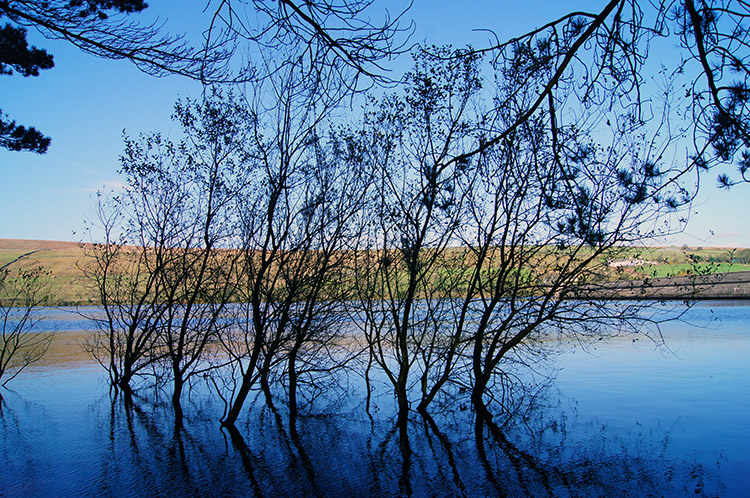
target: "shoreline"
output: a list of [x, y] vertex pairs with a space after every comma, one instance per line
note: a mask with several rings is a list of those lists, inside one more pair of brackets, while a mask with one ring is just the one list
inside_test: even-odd
[[683, 276], [650, 278], [630, 281], [623, 281], [586, 285], [570, 296], [572, 298], [606, 299], [615, 300], [750, 300], [750, 270], [739, 272]]

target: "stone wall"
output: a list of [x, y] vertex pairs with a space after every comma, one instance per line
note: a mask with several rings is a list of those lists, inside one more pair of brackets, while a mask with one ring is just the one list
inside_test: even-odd
[[750, 271], [725, 273], [705, 275], [654, 278], [642, 280], [627, 281], [585, 285], [575, 293], [575, 297], [585, 298], [622, 299], [750, 299]]

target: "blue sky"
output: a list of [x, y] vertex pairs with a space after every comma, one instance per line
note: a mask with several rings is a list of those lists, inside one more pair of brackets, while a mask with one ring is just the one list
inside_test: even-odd
[[[130, 135], [152, 131], [175, 135], [178, 129], [170, 120], [173, 104], [178, 97], [199, 97], [202, 88], [197, 83], [175, 76], [156, 78], [143, 74], [128, 62], [103, 60], [82, 53], [65, 42], [47, 40], [30, 31], [31, 43], [54, 54], [55, 67], [36, 77], [0, 76], [0, 109], [22, 124], [35, 126], [54, 140], [46, 155], [0, 151], [0, 238], [63, 240], [80, 240], [83, 221], [91, 213], [95, 191], [116, 186], [120, 180], [116, 174], [124, 129]], [[446, 43], [483, 45], [490, 35], [473, 30], [490, 27], [503, 39], [519, 34], [570, 9], [571, 3], [547, 0], [507, 1], [437, 1], [415, 0], [411, 15], [418, 24], [413, 40], [439, 44]], [[686, 232], [664, 242], [670, 244], [698, 246], [750, 246], [750, 217], [745, 215], [750, 186], [740, 185], [729, 191], [715, 189], [715, 175], [709, 174], [703, 181], [701, 192], [692, 209]], [[200, 2], [153, 1], [145, 18], [152, 18], [157, 15], [175, 32], [200, 33]], [[589, 0], [575, 4], [578, 9], [595, 8], [602, 3]], [[399, 8], [401, 2], [385, 2], [393, 13]], [[399, 65], [410, 63], [407, 56]]]

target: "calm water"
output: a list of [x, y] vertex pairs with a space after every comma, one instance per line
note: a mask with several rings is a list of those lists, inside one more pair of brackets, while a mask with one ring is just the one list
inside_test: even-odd
[[58, 343], [46, 363], [24, 373], [10, 384], [0, 408], [0, 496], [520, 496], [750, 496], [750, 304], [700, 303], [685, 316], [693, 325], [674, 321], [662, 329], [670, 350], [655, 349], [651, 342], [624, 340], [598, 344], [587, 353], [574, 348], [556, 357], [557, 376], [553, 384], [539, 391], [528, 411], [499, 428], [475, 430], [470, 412], [461, 401], [434, 408], [432, 420], [414, 415], [405, 429], [396, 426], [387, 402], [369, 418], [358, 396], [352, 395], [350, 403], [316, 407], [315, 415], [302, 417], [291, 426], [281, 401], [274, 410], [258, 402], [245, 412], [235, 434], [219, 430], [218, 422], [223, 406], [197, 387], [185, 401], [186, 417], [183, 427], [175, 427], [167, 396], [151, 390], [142, 391], [131, 406], [110, 396], [100, 368], [74, 353], [87, 325], [69, 313], [56, 313], [51, 322], [58, 331]]

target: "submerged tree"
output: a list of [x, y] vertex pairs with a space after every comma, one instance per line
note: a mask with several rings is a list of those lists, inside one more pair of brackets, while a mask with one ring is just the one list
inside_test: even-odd
[[493, 61], [497, 80], [492, 107], [484, 113], [480, 131], [481, 153], [462, 157], [472, 162], [475, 179], [466, 195], [466, 217], [461, 230], [461, 246], [467, 248], [467, 268], [471, 268], [459, 315], [469, 322], [464, 329], [472, 345], [466, 353], [471, 362], [471, 394], [478, 414], [489, 417], [488, 403], [503, 408], [503, 394], [513, 377], [503, 364], [535, 362], [523, 353], [537, 351], [539, 341], [563, 338], [580, 342], [626, 331], [636, 332], [651, 320], [642, 303], [611, 303], [603, 290], [625, 276], [608, 265], [620, 252], [630, 250], [675, 230], [669, 223], [670, 213], [689, 202], [693, 193], [682, 184], [686, 167], [672, 157], [675, 141], [684, 137], [683, 129], [670, 124], [671, 100], [633, 107], [612, 94], [604, 98], [606, 113], [602, 118], [602, 102], [596, 103], [597, 86], [581, 86], [579, 80], [567, 75], [550, 88], [542, 105], [528, 115], [538, 102], [538, 89], [556, 76], [558, 69], [547, 44], [517, 48], [512, 57]]
[[35, 330], [35, 325], [39, 319], [40, 313], [39, 308], [46, 304], [49, 294], [46, 279], [47, 273], [42, 268], [24, 269], [14, 272], [3, 266], [0, 271], [0, 385], [4, 386], [18, 375], [28, 366], [40, 360], [47, 351], [53, 336], [52, 332]]
[[220, 333], [227, 324], [222, 317], [228, 303], [236, 298], [237, 266], [241, 251], [233, 245], [236, 238], [231, 230], [235, 207], [245, 179], [243, 147], [252, 119], [235, 100], [216, 91], [202, 102], [177, 102], [175, 116], [186, 136], [178, 145], [156, 134], [144, 136], [139, 140], [126, 140], [126, 150], [122, 160], [122, 173], [128, 182], [125, 191], [114, 198], [109, 210], [105, 204], [99, 216], [108, 241], [90, 246], [97, 265], [89, 270], [89, 275], [98, 287], [106, 318], [100, 321], [103, 338], [90, 346], [95, 354], [109, 356], [108, 368], [112, 382], [125, 387], [135, 373], [149, 366], [160, 366], [173, 385], [173, 403], [178, 417], [182, 414], [180, 401], [184, 385], [198, 375], [216, 366], [208, 360], [216, 353]]
[[[149, 210], [140, 212], [137, 219], [141, 227], [159, 234], [168, 234], [156, 258], [160, 268], [158, 277], [165, 309], [159, 324], [159, 343], [169, 367], [173, 386], [172, 401], [178, 416], [182, 414], [180, 400], [185, 383], [194, 377], [216, 367], [208, 359], [217, 353], [219, 336], [227, 325], [223, 315], [227, 306], [236, 296], [238, 263], [241, 253], [234, 244], [237, 239], [233, 231], [237, 196], [241, 194], [246, 178], [244, 143], [250, 139], [253, 117], [230, 95], [225, 98], [218, 90], [201, 102], [177, 102], [175, 118], [181, 125], [186, 138], [177, 146], [167, 143], [164, 156], [156, 149], [129, 146], [123, 165], [124, 172], [138, 181], [137, 189], [144, 198], [143, 206]], [[149, 207], [148, 198], [154, 201]]]
[[[155, 134], [128, 143], [122, 166], [129, 185], [120, 199], [124, 234], [92, 248], [99, 259], [97, 283], [102, 299], [115, 299], [117, 306], [106, 308], [104, 352], [111, 358], [116, 345], [133, 342], [132, 357], [116, 369], [123, 372], [163, 366], [174, 383], [173, 400], [177, 412], [184, 383], [204, 373], [226, 405], [222, 425], [233, 427], [252, 391], [261, 390], [268, 400], [285, 388], [292, 416], [298, 412], [298, 394], [319, 392], [324, 376], [343, 367], [358, 351], [351, 341], [346, 352], [342, 317], [345, 304], [366, 338], [366, 379], [376, 367], [390, 382], [403, 421], [414, 402], [423, 413], [440, 396], [454, 388], [469, 393], [479, 415], [489, 418], [512, 374], [505, 367], [510, 360], [532, 365], [541, 339], [564, 337], [586, 340], [639, 323], [638, 306], [610, 306], [600, 290], [623, 276], [607, 264], [625, 246], [637, 246], [672, 228], [659, 228], [664, 214], [689, 202], [693, 193], [685, 174], [708, 164], [704, 152], [713, 146], [717, 157], [726, 161], [743, 146], [744, 88], [719, 86], [710, 54], [721, 54], [728, 20], [744, 18], [723, 2], [695, 4], [691, 0], [658, 5], [650, 25], [637, 0], [610, 0], [599, 13], [573, 12], [515, 39], [483, 49], [417, 49], [417, 65], [394, 94], [370, 97], [361, 128], [339, 125], [337, 111], [369, 82], [383, 81], [381, 61], [399, 51], [397, 21], [377, 25], [361, 19], [369, 2], [219, 2], [205, 41], [249, 42], [255, 78], [243, 102], [212, 95], [205, 102], [179, 105], [176, 112], [187, 138], [177, 145]], [[674, 23], [713, 84], [709, 105], [695, 86], [690, 92], [695, 101], [677, 103], [671, 86], [660, 98], [644, 99], [643, 69], [650, 41], [666, 35]], [[684, 163], [670, 158], [676, 139], [693, 138], [698, 151]], [[720, 63], [744, 71], [744, 56], [726, 56]], [[672, 121], [674, 112], [696, 112], [694, 121]], [[742, 45], [746, 32], [737, 26], [730, 43]], [[211, 370], [220, 343], [222, 370]], [[682, 77], [664, 70], [668, 87]], [[257, 15], [256, 23], [245, 23], [246, 10]], [[128, 384], [129, 374], [117, 373], [118, 383]], [[113, 342], [114, 329], [129, 331]]]
[[341, 307], [347, 296], [342, 270], [347, 258], [344, 251], [348, 246], [368, 183], [360, 167], [351, 165], [346, 144], [338, 145], [325, 135], [327, 119], [336, 107], [329, 99], [337, 94], [340, 98], [347, 94], [344, 83], [330, 79], [324, 73], [304, 74], [299, 66], [288, 66], [263, 83], [269, 87], [256, 87], [252, 98], [256, 111], [255, 131], [249, 143], [252, 166], [246, 190], [240, 203], [237, 233], [244, 251], [238, 291], [240, 300], [238, 325], [225, 345], [232, 361], [230, 374], [217, 387], [227, 406], [222, 424], [230, 427], [234, 425], [252, 389], [260, 388], [270, 401], [273, 383], [286, 383], [292, 415], [296, 414], [298, 392], [303, 380], [312, 392], [319, 388], [319, 382], [343, 364], [350, 355], [340, 347], [337, 328], [341, 315]]
[[466, 353], [471, 362], [471, 398], [480, 415], [489, 416], [488, 403], [504, 410], [505, 391], [513, 384], [517, 364], [532, 365], [544, 341], [565, 339], [583, 343], [625, 331], [647, 333], [648, 314], [642, 313], [645, 303], [612, 303], [602, 291], [612, 282], [626, 277], [609, 266], [611, 259], [664, 233], [654, 227], [654, 222], [667, 211], [669, 172], [652, 163], [654, 150], [637, 151], [623, 143], [601, 148], [580, 135], [568, 135], [565, 146], [553, 141], [538, 122], [521, 126], [516, 133], [484, 155], [479, 162], [477, 171], [481, 178], [467, 203], [468, 220], [462, 231], [463, 246], [467, 248], [468, 280], [459, 315], [468, 321], [464, 329], [472, 345]]
[[[173, 174], [161, 163], [190, 153], [191, 145], [175, 147], [153, 136], [139, 145], [131, 142], [124, 158], [129, 162], [129, 195], [140, 192], [149, 199], [130, 202], [128, 217], [137, 228], [133, 244], [148, 247], [145, 255], [159, 275], [154, 282], [157, 341], [156, 357], [179, 363], [179, 348], [190, 320], [177, 327], [171, 304], [192, 302], [189, 289], [196, 289], [195, 281], [212, 274], [235, 289], [216, 300], [232, 299], [244, 304], [231, 307], [236, 318], [233, 326], [221, 321], [227, 333], [213, 336], [223, 342], [228, 364], [225, 373], [211, 378], [228, 405], [224, 425], [233, 425], [250, 390], [258, 386], [270, 396], [272, 382], [281, 381], [287, 384], [292, 411], [296, 411], [298, 386], [304, 383], [316, 390], [322, 376], [342, 366], [349, 354], [338, 355], [334, 329], [327, 324], [345, 294], [341, 276], [342, 250], [368, 184], [358, 170], [352, 170], [327, 138], [327, 120], [344, 99], [360, 89], [355, 81], [362, 75], [372, 78], [379, 59], [388, 55], [397, 24], [388, 21], [380, 28], [356, 21], [356, 16], [368, 6], [367, 2], [298, 7], [292, 2], [285, 2], [279, 12], [254, 2], [253, 6], [263, 14], [257, 31], [245, 31], [246, 26], [229, 22], [245, 4], [221, 3], [207, 34], [208, 40], [238, 37], [251, 43], [256, 78], [247, 98], [249, 105], [214, 110], [243, 130], [244, 138], [240, 143], [219, 134], [204, 137], [203, 146], [224, 148], [237, 161], [231, 165], [216, 161], [217, 175], [246, 175], [224, 211], [206, 218], [200, 213], [178, 220], [172, 230], [170, 218], [180, 218], [180, 207], [191, 204], [192, 194], [213, 196], [210, 182], [195, 187], [195, 191], [183, 192], [197, 163], [189, 163]], [[207, 222], [224, 230], [227, 250], [222, 257], [240, 258], [223, 274], [202, 271], [204, 261], [215, 256], [221, 245], [193, 235], [210, 231], [199, 227]], [[352, 34], [362, 29], [355, 41], [345, 42], [332, 35], [341, 28], [336, 21], [349, 19]], [[165, 261], [154, 248], [165, 244], [172, 249], [164, 252]], [[172, 367], [176, 392], [181, 374]], [[156, 230], [167, 242], [150, 236], [149, 230]], [[189, 267], [200, 269], [190, 277], [183, 272]], [[219, 181], [217, 191], [227, 185]], [[172, 285], [180, 281], [182, 291]]]
[[373, 187], [365, 231], [355, 252], [353, 281], [360, 306], [355, 306], [365, 319], [359, 323], [367, 339], [370, 358], [385, 374], [393, 387], [402, 419], [408, 413], [412, 388], [417, 383], [423, 400], [435, 382], [433, 366], [442, 362], [453, 364], [462, 339], [447, 332], [454, 317], [450, 303], [451, 295], [461, 283], [461, 262], [453, 248], [462, 217], [466, 177], [464, 164], [452, 163], [451, 159], [465, 151], [474, 130], [471, 105], [481, 86], [476, 58], [466, 54], [450, 58], [448, 63], [441, 64], [439, 59], [446, 58], [448, 51], [441, 50], [433, 54], [419, 53], [415, 70], [407, 75], [407, 88], [404, 96], [390, 95], [368, 113], [362, 135], [363, 156], [373, 172]]
[[110, 387], [130, 392], [134, 379], [144, 374], [161, 359], [157, 349], [158, 323], [163, 310], [159, 290], [153, 250], [148, 246], [142, 245], [125, 230], [127, 212], [124, 198], [107, 199], [99, 195], [96, 224], [86, 230], [100, 229], [104, 237], [101, 241], [82, 244], [82, 250], [93, 263], [81, 267], [101, 304], [103, 313], [82, 313], [97, 325], [96, 332], [84, 343], [84, 349], [108, 372]]
[[[511, 375], [503, 364], [511, 359], [533, 365], [535, 357], [524, 358], [523, 351], [537, 352], [542, 337], [597, 337], [641, 323], [638, 306], [611, 306], [595, 288], [623, 277], [607, 265], [626, 246], [636, 246], [669, 231], [656, 225], [669, 211], [690, 200], [689, 192], [679, 185], [682, 168], [672, 168], [665, 155], [672, 142], [666, 121], [653, 120], [665, 138], [656, 133], [649, 139], [644, 125], [623, 110], [616, 122], [611, 145], [599, 145], [607, 132], [595, 125], [600, 120], [583, 105], [578, 116], [559, 116], [555, 100], [571, 102], [577, 96], [563, 86], [548, 98], [545, 107], [519, 123], [516, 118], [527, 111], [538, 81], [546, 79], [551, 66], [534, 48], [497, 68], [495, 84], [483, 87], [476, 55], [469, 51], [448, 53], [444, 49], [421, 55], [416, 70], [409, 75], [405, 97], [386, 97], [366, 119], [363, 144], [376, 177], [368, 229], [355, 255], [354, 283], [364, 317], [360, 325], [368, 340], [371, 359], [391, 382], [401, 415], [405, 416], [414, 400], [421, 412], [450, 387], [469, 392], [480, 416], [491, 416], [487, 404], [496, 399], [503, 409], [502, 391]], [[476, 142], [505, 133], [504, 138], [478, 153], [466, 153]], [[482, 102], [482, 91], [492, 92], [491, 107]]]

